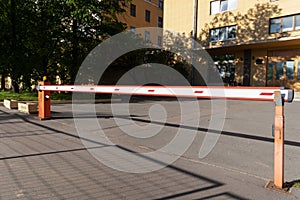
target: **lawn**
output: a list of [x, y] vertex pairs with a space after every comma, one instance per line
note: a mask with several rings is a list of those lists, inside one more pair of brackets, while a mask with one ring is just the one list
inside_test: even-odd
[[298, 188], [300, 188], [300, 180], [296, 181], [295, 181], [293, 185], [293, 187]]
[[[5, 99], [10, 99], [22, 101], [37, 101], [38, 99], [38, 93], [36, 92], [26, 92], [14, 93], [10, 91], [0, 91], [0, 101], [2, 101]], [[51, 93], [51, 99], [54, 100], [71, 100], [72, 98], [72, 97], [71, 93]]]

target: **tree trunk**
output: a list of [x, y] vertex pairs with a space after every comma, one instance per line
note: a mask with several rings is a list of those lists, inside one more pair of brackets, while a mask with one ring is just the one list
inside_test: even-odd
[[15, 93], [19, 93], [20, 91], [19, 84], [17, 82], [13, 81], [12, 84], [14, 94]]
[[72, 53], [72, 67], [70, 71], [71, 80], [71, 84], [73, 84], [75, 81], [77, 72], [78, 64], [79, 47], [77, 33], [78, 26], [77, 21], [75, 18], [73, 21], [72, 30], [73, 36]]
[[5, 77], [6, 77], [3, 73], [1, 76], [1, 89], [0, 87], [1, 90], [5, 90]]

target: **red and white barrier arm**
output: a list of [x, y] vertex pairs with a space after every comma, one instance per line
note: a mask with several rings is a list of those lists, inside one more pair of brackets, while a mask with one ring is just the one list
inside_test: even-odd
[[99, 93], [108, 94], [123, 94], [132, 95], [155, 96], [180, 97], [197, 98], [222, 98], [236, 100], [247, 100], [270, 101], [274, 101], [274, 91], [280, 91], [284, 101], [289, 102], [293, 101], [294, 94], [293, 90], [287, 89], [282, 89], [279, 87], [233, 87], [203, 86], [124, 86], [120, 85], [116, 86], [106, 85], [46, 85], [44, 86], [38, 86], [37, 89], [41, 91], [50, 91], [77, 92]]

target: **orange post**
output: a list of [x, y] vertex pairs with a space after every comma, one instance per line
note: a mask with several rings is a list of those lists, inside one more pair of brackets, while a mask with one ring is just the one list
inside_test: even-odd
[[[50, 101], [50, 91], [47, 91], [39, 90], [38, 95], [38, 109], [39, 107], [38, 116], [41, 119], [47, 119], [51, 118]], [[39, 86], [47, 85], [51, 85], [50, 84], [49, 82], [38, 82]]]
[[284, 178], [284, 102], [281, 95], [280, 91], [275, 91], [274, 101], [275, 103], [275, 110], [274, 131], [274, 185], [278, 188], [282, 189], [283, 188]]

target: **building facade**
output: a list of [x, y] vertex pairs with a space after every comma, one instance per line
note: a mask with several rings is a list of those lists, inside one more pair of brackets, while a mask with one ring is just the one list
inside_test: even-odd
[[125, 0], [118, 1], [123, 5], [125, 12], [119, 15], [118, 18], [120, 21], [127, 24], [127, 29], [137, 34], [141, 34], [145, 41], [151, 41], [152, 43], [161, 45], [162, 39], [161, 34], [151, 34], [151, 31], [143, 30], [143, 32], [138, 32], [140, 31], [135, 29], [139, 28], [146, 27], [158, 27], [163, 28], [163, 14], [164, 0], [133, 0], [129, 2]]
[[183, 33], [190, 33], [194, 31], [197, 39], [213, 58], [220, 72], [220, 75], [231, 85], [258, 86], [282, 86], [300, 91], [300, 11], [298, 7], [298, 1], [292, 0], [288, 1], [280, 0], [250, 0], [246, 1], [242, 0], [176, 0], [176, 2], [169, 0], [165, 0], [165, 10], [164, 12], [165, 28], [174, 30]]

